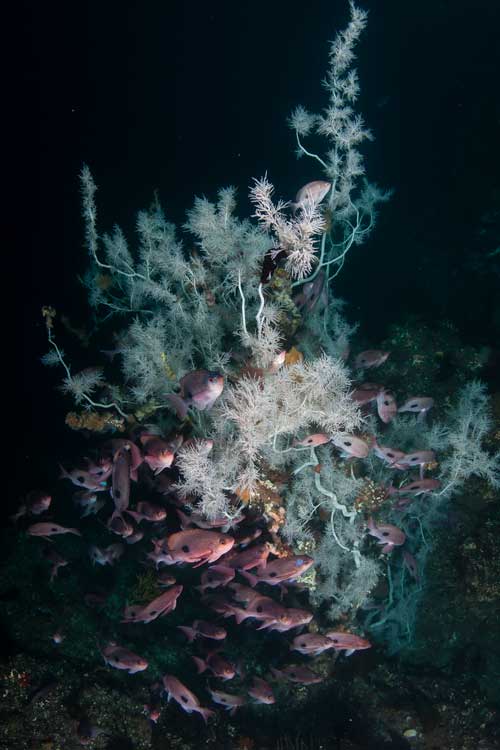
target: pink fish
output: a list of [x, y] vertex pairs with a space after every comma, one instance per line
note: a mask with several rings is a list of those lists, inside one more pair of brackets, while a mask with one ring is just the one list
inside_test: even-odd
[[249, 570], [256, 567], [265, 567], [267, 559], [270, 553], [270, 546], [266, 543], [260, 543], [251, 546], [241, 551], [233, 550], [228, 554], [225, 555], [221, 562], [225, 566], [240, 570]]
[[60, 463], [59, 465], [61, 472], [60, 478], [69, 479], [74, 485], [95, 491], [104, 491], [107, 487], [107, 481], [85, 470], [75, 468], [68, 472]]
[[382, 386], [372, 383], [364, 383], [354, 390], [350, 395], [351, 399], [357, 403], [360, 406], [376, 401], [378, 394], [382, 390]]
[[377, 411], [380, 418], [384, 424], [390, 423], [397, 413], [397, 404], [394, 396], [388, 390], [382, 390], [378, 395], [376, 400], [377, 406]]
[[403, 561], [406, 568], [417, 583], [420, 581], [419, 571], [418, 568], [418, 564], [414, 556], [406, 550], [403, 550]]
[[390, 446], [381, 445], [375, 440], [373, 448], [375, 455], [383, 460], [392, 467], [397, 461], [405, 456], [404, 450], [403, 451], [389, 447]]
[[200, 713], [206, 724], [210, 717], [214, 715], [214, 711], [207, 708], [202, 707], [197, 697], [177, 678], [169, 674], [163, 675], [163, 684], [168, 700], [172, 699], [177, 702], [182, 709], [189, 714], [193, 712]]
[[287, 609], [270, 597], [261, 596], [248, 603], [246, 610], [230, 604], [228, 607], [228, 613], [224, 616], [234, 615], [237, 623], [241, 624], [245, 619], [252, 618], [262, 621], [272, 623], [279, 622], [287, 625], [291, 624], [291, 619], [288, 615]]
[[159, 573], [157, 578], [157, 582], [160, 587], [166, 587], [174, 585], [176, 581], [175, 577], [165, 571], [160, 573]]
[[143, 539], [144, 535], [144, 531], [138, 529], [134, 531], [128, 536], [124, 537], [125, 542], [129, 545], [135, 544]]
[[328, 631], [326, 635], [333, 643], [336, 651], [346, 651], [346, 655], [348, 656], [358, 650], [363, 650], [371, 648], [371, 643], [368, 641], [354, 634], [348, 633], [341, 631]]
[[299, 189], [296, 195], [294, 207], [296, 209], [305, 209], [307, 206], [314, 207], [318, 206], [330, 191], [332, 183], [324, 180], [316, 180], [308, 183]]
[[130, 496], [130, 475], [131, 457], [130, 448], [127, 444], [117, 449], [113, 459], [112, 478], [112, 486], [111, 493], [115, 506], [115, 512], [120, 515], [128, 508]]
[[102, 455], [113, 463], [116, 454], [118, 450], [123, 449], [127, 450], [130, 454], [130, 477], [133, 481], [137, 481], [138, 475], [138, 468], [143, 462], [143, 457], [140, 449], [132, 440], [124, 438], [115, 438], [106, 442], [102, 448]]
[[209, 655], [204, 659], [194, 656], [192, 658], [196, 665], [198, 673], [198, 675], [208, 670], [212, 672], [214, 676], [225, 681], [233, 679], [236, 674], [235, 667], [225, 657], [215, 651]]
[[114, 512], [108, 520], [106, 525], [109, 530], [121, 537], [125, 539], [131, 537], [134, 532], [134, 527], [125, 520], [121, 515]]
[[369, 534], [377, 539], [379, 544], [384, 545], [382, 549], [382, 553], [391, 553], [395, 546], [402, 546], [407, 538], [404, 532], [396, 526], [388, 524], [383, 524], [377, 525], [371, 517], [368, 520], [368, 524]]
[[343, 451], [344, 454], [350, 457], [360, 458], [364, 458], [370, 453], [370, 446], [367, 441], [350, 434], [340, 433], [332, 438], [332, 443], [338, 448]]
[[268, 704], [275, 704], [275, 698], [271, 686], [264, 680], [258, 677], [254, 677], [252, 686], [247, 691], [249, 695], [255, 699], [257, 703]]
[[221, 516], [211, 520], [208, 520], [201, 512], [193, 511], [189, 516], [180, 509], [176, 509], [176, 512], [181, 522], [181, 529], [184, 530], [191, 527], [195, 527], [203, 529], [210, 529], [221, 528], [225, 532], [242, 521], [244, 517], [241, 515], [229, 520], [227, 516]]
[[32, 536], [36, 536], [48, 539], [51, 536], [69, 533], [82, 536], [80, 531], [78, 529], [65, 527], [55, 523], [49, 522], [41, 522], [32, 525], [27, 528], [26, 533]]
[[130, 675], [144, 670], [148, 668], [148, 662], [143, 658], [125, 648], [117, 645], [113, 642], [111, 642], [100, 651], [106, 664], [117, 669], [126, 670]]
[[230, 550], [234, 544], [234, 538], [220, 532], [198, 529], [191, 529], [175, 533], [169, 536], [167, 540], [167, 549], [169, 553], [176, 562], [183, 562], [196, 563], [195, 568], [206, 562], [213, 563]]
[[291, 682], [306, 685], [314, 684], [322, 682], [324, 678], [318, 675], [304, 665], [288, 665], [279, 670], [271, 666], [271, 671], [278, 680], [287, 680]]
[[136, 510], [132, 511], [127, 509], [124, 511], [128, 514], [139, 524], [143, 519], [152, 522], [159, 522], [165, 520], [167, 513], [165, 509], [160, 506], [154, 505], [146, 501], [137, 502]]
[[301, 292], [297, 295], [293, 297], [293, 302], [298, 309], [309, 313], [313, 311], [320, 298], [324, 302], [325, 287], [325, 275], [323, 271], [320, 271], [313, 280], [305, 283], [302, 286]]
[[52, 496], [42, 490], [33, 490], [28, 492], [23, 502], [19, 507], [19, 510], [10, 518], [15, 522], [22, 516], [26, 514], [39, 515], [47, 510], [50, 506], [52, 500]]
[[193, 407], [199, 410], [203, 410], [210, 409], [221, 394], [224, 386], [224, 379], [218, 372], [203, 370], [195, 370], [184, 375], [180, 380], [180, 394], [168, 394], [167, 397], [176, 411], [180, 420], [186, 417], [189, 407]]
[[172, 465], [174, 458], [174, 454], [169, 443], [155, 435], [143, 434], [140, 438], [143, 448], [144, 460], [155, 475]]
[[266, 567], [259, 567], [255, 576], [245, 571], [241, 572], [253, 587], [260, 582], [264, 582], [271, 585], [276, 585], [286, 581], [294, 581], [314, 564], [314, 559], [306, 555], [289, 555], [291, 556], [276, 559], [271, 562], [267, 562]]
[[325, 635], [317, 633], [307, 633], [295, 637], [292, 642], [290, 649], [305, 655], [317, 655], [329, 649], [335, 648], [333, 641]]
[[359, 369], [366, 369], [381, 366], [387, 360], [390, 355], [391, 351], [375, 350], [366, 350], [357, 355], [355, 359], [355, 367]]
[[103, 549], [94, 545], [89, 548], [89, 553], [92, 563], [104, 566], [105, 565], [113, 565], [120, 558], [124, 551], [123, 545], [119, 543], [112, 544]]
[[124, 618], [121, 622], [134, 623], [148, 623], [171, 612], [176, 609], [177, 600], [183, 590], [183, 586], [178, 584], [170, 588], [165, 592], [150, 602], [150, 603], [139, 608], [127, 609]]
[[285, 616], [280, 620], [265, 622], [256, 629], [261, 630], [265, 629], [269, 631], [285, 632], [294, 628], [303, 626], [309, 624], [313, 618], [313, 613], [303, 609], [287, 607], [286, 610]]
[[43, 551], [43, 555], [46, 560], [51, 563], [50, 582], [54, 580], [58, 574], [59, 568], [64, 567], [68, 565], [68, 561], [64, 558], [53, 548], [48, 549]]
[[400, 412], [408, 412], [417, 413], [419, 420], [425, 418], [426, 413], [434, 406], [434, 399], [430, 397], [414, 397], [407, 400], [398, 410]]
[[222, 565], [212, 565], [205, 571], [203, 573], [201, 577], [201, 585], [195, 587], [200, 593], [204, 593], [207, 590], [227, 585], [235, 576], [235, 569]]
[[177, 626], [177, 629], [181, 630], [186, 636], [190, 643], [194, 641], [198, 637], [216, 640], [224, 640], [227, 636], [227, 631], [222, 627], [206, 621], [199, 620], [195, 620], [191, 627], [187, 626]]
[[224, 707], [228, 711], [231, 716], [235, 713], [236, 709], [246, 703], [245, 698], [242, 696], [230, 694], [219, 690], [214, 690], [210, 688], [207, 688], [213, 702]]
[[294, 440], [292, 444], [295, 447], [317, 447], [324, 444], [330, 442], [331, 438], [330, 436], [323, 433], [317, 433], [308, 436], [300, 440]]
[[426, 478], [424, 479], [416, 480], [397, 488], [391, 486], [389, 489], [389, 494], [394, 495], [411, 495], [418, 496], [424, 494], [433, 492], [441, 487], [441, 483], [439, 480], [432, 478]]
[[426, 464], [434, 463], [436, 459], [436, 455], [434, 451], [430, 450], [423, 450], [405, 454], [402, 458], [400, 458], [395, 465], [396, 468], [404, 470], [418, 466], [420, 470], [420, 479], [423, 479], [424, 471]]

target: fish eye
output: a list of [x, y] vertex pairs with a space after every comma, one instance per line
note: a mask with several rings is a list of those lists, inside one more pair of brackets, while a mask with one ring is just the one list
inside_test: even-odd
[[301, 643], [300, 646], [302, 647], [306, 647], [306, 643]]
[[387, 531], [383, 532], [382, 531], [382, 536], [386, 537], [389, 536], [389, 532]]
[[410, 462], [414, 462], [418, 461], [418, 457], [416, 456], [414, 458], [413, 456], [410, 460], [412, 461]]
[[182, 701], [186, 703], [188, 702], [188, 698], [186, 696], [182, 695], [180, 696]]
[[151, 612], [151, 615], [155, 615], [157, 612], [157, 610], [155, 610]]
[[335, 638], [336, 639], [330, 639], [334, 642], [332, 643], [338, 643], [339, 641], [339, 639]]
[[388, 451], [386, 455], [391, 458], [395, 457], [395, 454], [389, 452]]
[[226, 543], [226, 539], [222, 537], [221, 537], [219, 541], [220, 544], [224, 544]]
[[54, 532], [57, 531], [57, 527], [52, 527], [51, 530], [52, 531]]
[[344, 445], [349, 447], [350, 446], [352, 445], [352, 442], [347, 440], [343, 442]]
[[186, 553], [190, 552], [189, 551], [189, 547], [188, 545], [184, 545], [182, 548], [182, 551]]
[[295, 672], [291, 672], [289, 673], [291, 677], [295, 677], [296, 675], [296, 673]]
[[85, 477], [83, 476], [78, 476], [77, 479], [78, 482], [82, 484], [84, 483], [85, 479]]
[[390, 402], [389, 400], [384, 400], [383, 404], [387, 406], [391, 403]]
[[263, 609], [262, 606], [258, 606], [256, 609], [256, 610], [258, 613], [262, 612]]
[[121, 491], [117, 489], [115, 491], [114, 489], [114, 494], [115, 498], [119, 499], [121, 495]]
[[276, 576], [276, 572], [274, 571], [270, 573], [270, 576], [271, 578]]

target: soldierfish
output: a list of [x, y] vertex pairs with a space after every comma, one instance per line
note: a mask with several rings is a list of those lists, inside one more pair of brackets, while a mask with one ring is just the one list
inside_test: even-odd
[[111, 493], [115, 506], [115, 513], [120, 515], [128, 508], [130, 496], [130, 477], [131, 455], [129, 446], [126, 445], [119, 448], [116, 452], [113, 459], [112, 478], [112, 486]]
[[19, 507], [19, 509], [15, 514], [11, 516], [11, 520], [16, 521], [22, 516], [26, 514], [39, 515], [47, 510], [50, 506], [52, 500], [52, 496], [42, 490], [33, 490], [28, 492], [23, 502]]
[[186, 636], [190, 643], [194, 641], [198, 637], [216, 640], [224, 640], [227, 636], [227, 631], [222, 627], [206, 621], [199, 620], [195, 620], [191, 627], [187, 626], [177, 626], [177, 629], [181, 630]]
[[220, 565], [212, 565], [205, 571], [203, 573], [201, 577], [201, 585], [195, 587], [200, 593], [204, 593], [207, 590], [227, 585], [235, 576], [235, 569], [228, 566]]
[[175, 610], [178, 597], [179, 597], [183, 590], [183, 585], [177, 584], [166, 591], [154, 599], [149, 604], [139, 607], [127, 608], [123, 622], [130, 623], [148, 623], [154, 620]]
[[93, 544], [89, 549], [89, 555], [93, 564], [106, 565], [113, 565], [120, 558], [124, 551], [123, 545], [119, 543], [112, 544], [105, 548], [100, 548]]
[[354, 363], [356, 368], [363, 369], [378, 367], [384, 363], [390, 355], [391, 351], [375, 350], [366, 350], [357, 355]]
[[407, 453], [396, 462], [395, 466], [396, 468], [405, 470], [414, 467], [419, 467], [420, 471], [420, 479], [422, 480], [426, 464], [434, 463], [436, 459], [436, 455], [434, 451], [430, 450], [422, 450], [410, 453]]
[[384, 424], [390, 423], [395, 416], [396, 416], [398, 409], [395, 397], [387, 390], [383, 390], [379, 392], [376, 401], [378, 415]]
[[340, 433], [331, 438], [333, 445], [343, 451], [347, 456], [355, 458], [364, 458], [370, 453], [370, 446], [367, 441], [350, 434]]
[[234, 543], [233, 537], [224, 534], [220, 532], [198, 529], [188, 529], [170, 535], [167, 540], [167, 550], [175, 562], [183, 562], [196, 563], [195, 568], [206, 562], [211, 563], [216, 561], [233, 547]]
[[299, 310], [303, 310], [309, 313], [313, 311], [320, 297], [324, 302], [325, 290], [324, 284], [325, 280], [325, 275], [323, 271], [320, 271], [313, 280], [303, 284], [301, 292], [292, 298], [295, 305]]
[[186, 417], [189, 407], [193, 407], [199, 410], [203, 410], [210, 409], [221, 394], [224, 386], [224, 378], [217, 372], [205, 370], [198, 370], [187, 373], [180, 380], [180, 394], [167, 394], [168, 399], [176, 411], [180, 420]]
[[403, 545], [406, 539], [406, 535], [402, 530], [395, 526], [390, 524], [376, 524], [371, 516], [368, 520], [368, 533], [377, 539], [379, 544], [384, 545], [381, 550], [383, 554], [392, 552], [395, 546], [399, 546]]
[[221, 562], [225, 566], [240, 570], [249, 570], [256, 567], [265, 567], [267, 559], [270, 553], [270, 546], [265, 542], [250, 546], [241, 551], [233, 550], [230, 553], [225, 555]]
[[242, 696], [230, 694], [219, 690], [214, 690], [209, 687], [207, 689], [211, 697], [213, 702], [224, 707], [225, 709], [229, 711], [230, 715], [234, 715], [236, 709], [246, 703], [245, 698]]
[[424, 479], [416, 480], [409, 483], [398, 488], [391, 486], [388, 491], [390, 495], [411, 495], [418, 496], [422, 494], [430, 493], [440, 488], [441, 484], [439, 480], [432, 478], [426, 478]]
[[317, 447], [324, 444], [331, 442], [331, 436], [323, 433], [315, 433], [308, 436], [300, 440], [294, 440], [291, 446], [298, 447]]
[[98, 491], [104, 491], [107, 487], [107, 481], [85, 470], [75, 468], [68, 472], [60, 463], [59, 465], [61, 472], [60, 478], [68, 479], [75, 485], [89, 490]]
[[430, 397], [414, 397], [407, 400], [398, 410], [400, 412], [411, 412], [419, 414], [419, 419], [422, 419], [426, 414], [434, 405], [434, 399]]
[[144, 658], [113, 642], [112, 641], [100, 651], [106, 664], [117, 669], [126, 670], [130, 675], [147, 669], [148, 663]]
[[54, 548], [49, 548], [44, 550], [42, 554], [47, 561], [51, 563], [50, 582], [53, 582], [54, 578], [57, 576], [59, 568], [64, 567], [68, 565], [68, 561], [59, 554]]
[[168, 700], [172, 699], [176, 701], [185, 712], [190, 713], [195, 712], [200, 713], [206, 723], [209, 718], [214, 715], [214, 711], [207, 708], [202, 707], [198, 699], [179, 679], [174, 676], [169, 674], [165, 674], [162, 679], [164, 687]]
[[245, 578], [249, 581], [251, 586], [257, 585], [257, 583], [262, 582], [272, 585], [276, 585], [286, 581], [294, 581], [314, 564], [314, 559], [306, 555], [289, 555], [291, 556], [276, 559], [271, 562], [268, 561], [265, 568], [259, 567], [255, 575], [246, 572], [242, 572]]
[[155, 475], [172, 465], [175, 456], [170, 443], [155, 435], [144, 434], [139, 437], [143, 447], [144, 461], [154, 473]]
[[213, 652], [204, 659], [194, 656], [192, 658], [196, 665], [198, 673], [199, 675], [209, 669], [213, 674], [213, 675], [224, 681], [233, 679], [236, 673], [235, 667], [223, 656], [217, 652]]
[[127, 509], [124, 511], [128, 514], [139, 524], [143, 519], [152, 522], [159, 522], [165, 520], [167, 513], [163, 507], [155, 505], [146, 501], [141, 501], [137, 503], [136, 510], [134, 511]]
[[371, 643], [357, 635], [341, 631], [328, 631], [326, 635], [333, 643], [336, 651], [346, 651], [346, 655], [351, 655], [354, 651], [367, 649], [371, 648]]
[[301, 187], [297, 192], [294, 205], [295, 209], [302, 209], [308, 206], [314, 207], [320, 204], [330, 190], [332, 183], [324, 180], [316, 180], [308, 183]]
[[286, 610], [285, 616], [282, 621], [278, 620], [269, 622], [265, 622], [256, 629], [261, 630], [266, 629], [270, 631], [285, 632], [294, 628], [303, 626], [310, 623], [313, 618], [313, 613], [303, 609], [287, 607]]
[[294, 683], [306, 685], [314, 684], [322, 682], [324, 678], [318, 675], [304, 665], [289, 665], [278, 669], [271, 666], [271, 671], [277, 679], [284, 679]]
[[29, 535], [42, 537], [48, 539], [50, 536], [69, 533], [82, 536], [81, 532], [75, 528], [68, 528], [52, 522], [41, 522], [32, 525], [27, 528], [26, 533]]
[[252, 686], [247, 691], [249, 695], [255, 699], [258, 703], [267, 704], [271, 704], [275, 703], [275, 698], [271, 686], [264, 680], [258, 677], [254, 677]]
[[292, 642], [290, 649], [305, 655], [318, 655], [324, 651], [335, 647], [331, 639], [324, 635], [317, 633], [307, 633], [295, 637]]
[[375, 439], [373, 446], [373, 450], [376, 456], [382, 459], [388, 464], [392, 467], [401, 458], [405, 455], [404, 451], [399, 450], [385, 445], [380, 445]]

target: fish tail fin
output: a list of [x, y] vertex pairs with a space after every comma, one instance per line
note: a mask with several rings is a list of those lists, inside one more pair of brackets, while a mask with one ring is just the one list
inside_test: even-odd
[[249, 583], [251, 587], [255, 587], [257, 585], [258, 581], [257, 577], [247, 571], [240, 569], [238, 569], [238, 571]]
[[201, 716], [202, 716], [205, 723], [206, 724], [208, 723], [208, 719], [215, 715], [215, 711], [212, 710], [207, 708], [200, 707], [196, 710], [198, 710]]
[[180, 420], [184, 420], [186, 418], [188, 411], [188, 404], [179, 395], [175, 394], [168, 394], [167, 398], [177, 415]]
[[197, 668], [198, 674], [201, 674], [207, 670], [208, 666], [206, 662], [202, 659], [200, 657], [192, 656], [192, 658], [195, 663]]

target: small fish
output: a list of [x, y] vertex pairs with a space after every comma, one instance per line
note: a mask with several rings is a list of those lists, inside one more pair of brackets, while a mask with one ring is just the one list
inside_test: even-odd
[[394, 466], [398, 461], [400, 459], [405, 455], [404, 451], [392, 448], [388, 446], [380, 445], [375, 439], [373, 447], [373, 450], [376, 456], [380, 458], [384, 461], [390, 466]]
[[406, 453], [403, 457], [399, 459], [395, 465], [396, 468], [404, 470], [418, 466], [420, 470], [420, 478], [422, 481], [426, 464], [434, 463], [436, 459], [436, 455], [434, 451], [430, 450], [422, 450], [410, 453]]
[[114, 512], [107, 522], [106, 527], [111, 531], [117, 535], [125, 539], [132, 536], [134, 532], [134, 527], [130, 524], [118, 513]]
[[257, 583], [262, 582], [272, 585], [276, 585], [286, 581], [294, 581], [314, 564], [314, 559], [306, 555], [290, 555], [290, 556], [277, 559], [267, 563], [265, 568], [260, 567], [254, 576], [246, 571], [242, 572], [245, 578], [249, 581], [251, 586], [257, 585]]
[[124, 613], [124, 618], [121, 622], [132, 623], [148, 623], [175, 610], [178, 599], [183, 590], [183, 585], [177, 584], [166, 591], [154, 599], [148, 604], [141, 607], [127, 608]]
[[11, 518], [15, 522], [22, 516], [27, 514], [38, 515], [46, 511], [50, 507], [52, 499], [51, 495], [42, 490], [33, 490], [28, 492], [18, 510]]
[[177, 626], [177, 629], [181, 630], [186, 636], [189, 643], [193, 642], [198, 637], [216, 640], [224, 640], [227, 636], [227, 631], [222, 627], [206, 621], [199, 620], [195, 620], [191, 627], [187, 626]]
[[399, 413], [407, 412], [418, 413], [418, 420], [423, 420], [428, 412], [434, 405], [434, 399], [430, 397], [414, 397], [407, 400], [398, 410]]
[[221, 394], [224, 386], [224, 377], [217, 372], [205, 370], [195, 370], [184, 375], [180, 380], [180, 394], [167, 394], [168, 399], [176, 411], [179, 419], [185, 419], [190, 406], [202, 411], [203, 410], [210, 409]]
[[368, 520], [368, 533], [377, 539], [379, 544], [384, 545], [381, 550], [384, 554], [392, 552], [395, 546], [399, 546], [403, 545], [406, 539], [406, 535], [402, 530], [395, 526], [390, 524], [383, 524], [377, 525], [371, 517]]
[[68, 479], [76, 486], [95, 491], [104, 491], [107, 487], [107, 480], [100, 478], [85, 470], [79, 468], [75, 468], [68, 472], [60, 463], [59, 465], [61, 472], [60, 478]]
[[254, 677], [252, 686], [247, 691], [249, 695], [255, 699], [257, 703], [268, 704], [275, 704], [275, 698], [271, 686], [264, 680], [258, 677]]
[[378, 415], [384, 424], [390, 423], [396, 415], [398, 410], [397, 404], [394, 396], [388, 390], [383, 390], [379, 392], [376, 401]]
[[131, 456], [130, 449], [128, 445], [118, 448], [113, 459], [111, 495], [115, 505], [115, 513], [120, 515], [128, 508], [130, 496], [130, 478]]
[[204, 593], [207, 590], [227, 585], [235, 576], [235, 569], [221, 565], [212, 565], [201, 575], [201, 585], [195, 587], [200, 593]]
[[195, 529], [190, 529], [171, 534], [167, 540], [167, 548], [168, 552], [176, 562], [184, 562], [195, 563], [196, 568], [206, 562], [213, 563], [230, 550], [234, 544], [234, 538], [219, 532], [209, 530]]
[[324, 302], [325, 290], [325, 274], [321, 270], [313, 280], [303, 284], [301, 292], [297, 295], [293, 297], [293, 301], [296, 307], [300, 310], [308, 313], [312, 312], [320, 299]]
[[168, 701], [172, 699], [177, 702], [182, 709], [188, 713], [196, 712], [200, 714], [206, 724], [210, 717], [214, 715], [214, 711], [207, 708], [202, 707], [198, 699], [179, 679], [174, 676], [169, 674], [165, 674], [162, 679]]
[[358, 369], [367, 369], [381, 366], [387, 360], [390, 355], [391, 351], [375, 350], [366, 350], [357, 355], [355, 359], [355, 367]]
[[42, 522], [31, 525], [27, 528], [26, 533], [32, 536], [36, 536], [48, 539], [51, 536], [69, 533], [82, 536], [81, 532], [78, 529], [65, 527], [55, 523], [49, 522]]
[[256, 567], [265, 567], [267, 559], [270, 553], [270, 546], [265, 542], [250, 546], [241, 551], [233, 550], [228, 554], [224, 555], [222, 562], [223, 565], [239, 570], [249, 570]]
[[65, 639], [65, 635], [61, 629], [57, 629], [52, 635], [51, 638], [52, 642], [56, 645], [60, 645]]
[[279, 247], [271, 247], [265, 254], [261, 269], [261, 275], [260, 280], [261, 284], [266, 284], [270, 282], [275, 271], [280, 261], [286, 258], [287, 252]]
[[149, 719], [152, 723], [157, 724], [161, 714], [161, 710], [159, 706], [146, 704], [144, 706], [144, 711]]
[[205, 671], [210, 670], [214, 676], [224, 681], [230, 680], [234, 678], [236, 674], [236, 670], [233, 664], [220, 654], [216, 652], [213, 652], [204, 659], [194, 656], [192, 658], [196, 665], [198, 674], [204, 673]]
[[324, 180], [316, 180], [308, 183], [301, 187], [297, 193], [295, 198], [295, 202], [294, 206], [295, 210], [300, 209], [304, 209], [307, 207], [314, 207], [318, 206], [330, 191], [332, 183]]
[[224, 515], [210, 520], [201, 513], [194, 510], [189, 516], [180, 509], [175, 509], [181, 523], [181, 529], [183, 530], [194, 527], [204, 529], [212, 529], [221, 528], [224, 533], [239, 523], [243, 520], [243, 515], [238, 515], [231, 519]]
[[412, 495], [417, 496], [433, 492], [441, 487], [441, 483], [439, 480], [432, 478], [423, 478], [425, 479], [416, 480], [398, 488], [391, 486], [389, 489], [389, 495]]
[[350, 398], [360, 406], [376, 401], [377, 397], [382, 389], [382, 386], [372, 383], [364, 383], [350, 393]]
[[288, 665], [279, 670], [271, 666], [271, 671], [278, 680], [287, 680], [291, 682], [306, 685], [314, 684], [322, 682], [324, 678], [318, 675], [304, 665]]
[[143, 519], [152, 522], [160, 522], [166, 519], [167, 513], [163, 507], [155, 505], [146, 501], [141, 501], [137, 503], [136, 510], [134, 511], [127, 509], [124, 511], [128, 514], [139, 524]]
[[286, 617], [274, 622], [264, 622], [257, 630], [264, 630], [281, 632], [285, 632], [294, 628], [301, 627], [310, 623], [313, 618], [313, 614], [307, 610], [287, 607], [286, 610]]
[[176, 580], [174, 576], [165, 571], [159, 573], [157, 577], [157, 582], [160, 587], [166, 587], [171, 586], [176, 584]]
[[291, 625], [291, 619], [288, 615], [287, 608], [280, 604], [270, 597], [260, 596], [248, 603], [246, 609], [239, 608], [232, 604], [227, 605], [225, 617], [234, 615], [237, 624], [240, 624], [248, 618], [252, 618], [272, 624], [278, 622], [288, 625]]
[[133, 531], [133, 533], [126, 537], [124, 537], [125, 542], [129, 545], [135, 544], [136, 543], [142, 540], [144, 536], [144, 532], [142, 530], [136, 529], [138, 530]]
[[328, 631], [326, 635], [333, 643], [336, 651], [345, 651], [347, 656], [348, 656], [358, 650], [363, 650], [371, 648], [371, 643], [368, 641], [354, 634], [341, 631]]
[[333, 444], [338, 448], [343, 451], [346, 456], [356, 458], [364, 458], [370, 453], [370, 446], [367, 441], [350, 434], [339, 433], [331, 439]]
[[51, 584], [58, 574], [59, 568], [64, 567], [68, 565], [68, 561], [61, 556], [55, 549], [50, 548], [43, 551], [43, 555], [46, 560], [52, 564], [51, 568], [50, 577]]
[[137, 481], [138, 475], [138, 469], [143, 462], [143, 456], [140, 449], [132, 440], [125, 438], [113, 438], [105, 443], [102, 448], [102, 460], [106, 460], [110, 461], [112, 466], [117, 452], [121, 449], [128, 451], [130, 455], [130, 479], [133, 481]]
[[144, 461], [154, 473], [156, 475], [172, 465], [175, 456], [170, 444], [166, 441], [157, 436], [148, 434], [142, 434], [140, 438], [143, 448]]
[[317, 433], [308, 436], [300, 440], [294, 440], [292, 444], [293, 447], [317, 447], [324, 444], [331, 442], [331, 436], [327, 435], [323, 433]]
[[246, 703], [244, 696], [230, 694], [219, 690], [214, 690], [208, 687], [207, 689], [211, 697], [213, 702], [224, 707], [228, 711], [231, 716], [235, 713], [236, 709]]
[[317, 633], [307, 633], [295, 637], [292, 642], [290, 649], [305, 655], [318, 655], [324, 651], [335, 647], [333, 641], [325, 635]]
[[144, 670], [148, 668], [148, 662], [144, 658], [113, 642], [109, 642], [101, 651], [103, 657], [106, 664], [117, 669], [126, 670], [130, 675]]
[[418, 583], [420, 580], [418, 564], [414, 556], [406, 550], [403, 550], [403, 559], [404, 565], [416, 582]]
[[109, 545], [107, 548], [102, 549], [95, 545], [92, 545], [89, 549], [89, 555], [91, 560], [94, 565], [97, 564], [102, 566], [107, 565], [113, 565], [120, 558], [124, 551], [123, 545], [119, 543]]

